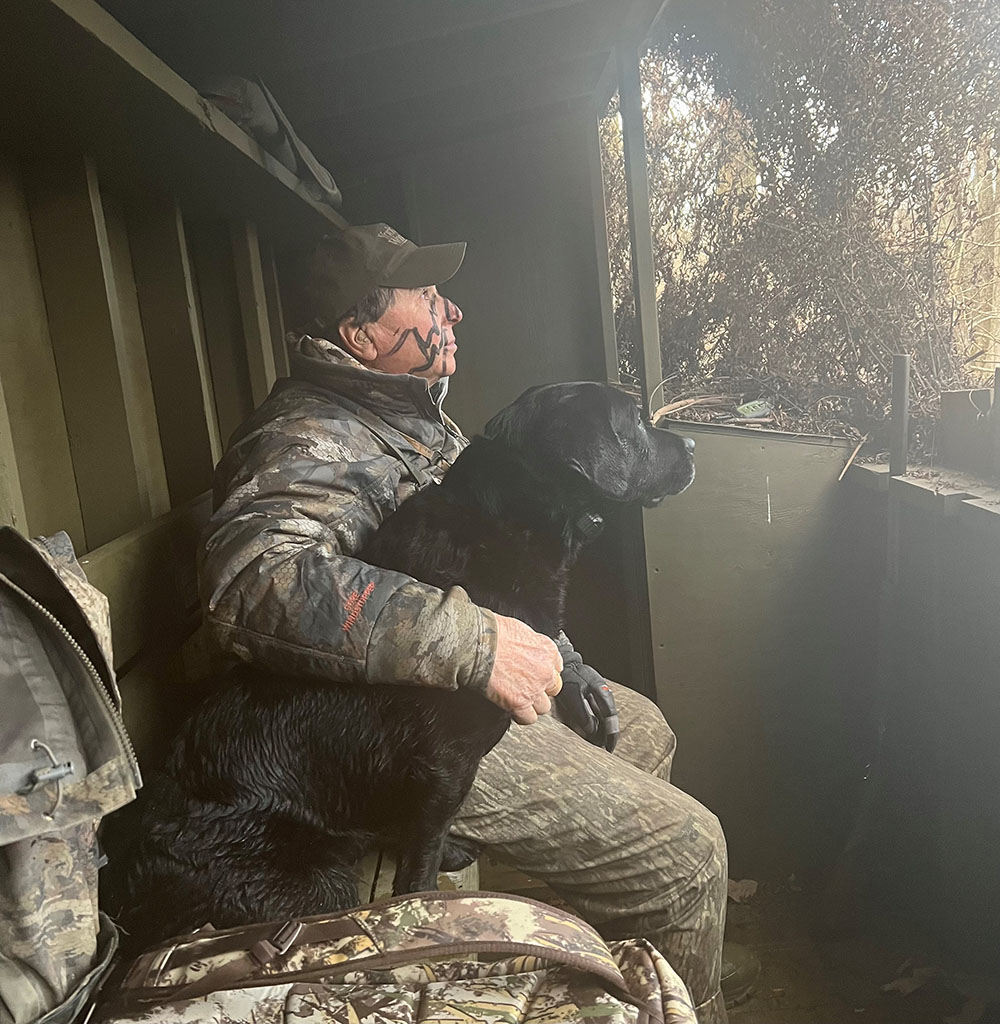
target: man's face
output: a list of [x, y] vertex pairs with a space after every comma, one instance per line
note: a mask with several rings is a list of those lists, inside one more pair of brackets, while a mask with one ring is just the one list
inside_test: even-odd
[[462, 318], [462, 312], [457, 305], [438, 293], [436, 285], [417, 289], [395, 289], [393, 302], [379, 320], [365, 325], [363, 329], [377, 350], [377, 357], [366, 361], [371, 368], [391, 373], [409, 373], [434, 382], [455, 372], [457, 346], [454, 335], [454, 327]]

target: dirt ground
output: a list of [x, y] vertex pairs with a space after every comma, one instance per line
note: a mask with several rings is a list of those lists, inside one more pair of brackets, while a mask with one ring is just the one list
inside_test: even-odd
[[[1000, 1024], [1000, 1004], [986, 1002], [993, 995], [972, 983], [958, 983], [965, 993], [946, 974], [934, 975], [935, 966], [913, 950], [899, 949], [872, 939], [855, 937], [835, 941], [818, 939], [810, 925], [815, 900], [809, 893], [788, 891], [773, 893], [764, 890], [744, 905], [729, 904], [728, 939], [751, 946], [762, 962], [762, 975], [755, 995], [746, 1003], [729, 1011], [732, 1024], [935, 1024], [956, 1016], [959, 1024]], [[883, 985], [894, 983], [904, 990], [924, 977], [929, 978], [908, 994], [883, 990]], [[969, 1002], [978, 995], [980, 1002]]]
[[[949, 977], [919, 952], [867, 937], [832, 940], [819, 937], [813, 926], [817, 897], [810, 892], [786, 886], [776, 891], [763, 887], [747, 903], [728, 903], [727, 940], [748, 945], [760, 959], [763, 970], [754, 996], [728, 1013], [732, 1024], [1000, 1024], [1000, 985], [995, 988], [978, 980]], [[485, 858], [480, 863], [480, 887], [494, 891], [515, 892], [543, 901], [563, 905], [544, 885]], [[886, 984], [894, 984], [903, 991], [883, 990]]]

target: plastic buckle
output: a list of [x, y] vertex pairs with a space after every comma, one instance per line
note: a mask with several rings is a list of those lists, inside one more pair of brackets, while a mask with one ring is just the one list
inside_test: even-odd
[[285, 923], [271, 940], [276, 949], [276, 955], [284, 955], [297, 939], [303, 928], [303, 924], [298, 921], [291, 921]]
[[274, 959], [285, 954], [295, 942], [303, 929], [302, 923], [298, 921], [290, 921], [283, 924], [272, 937], [258, 942], [250, 949], [250, 956], [262, 967]]

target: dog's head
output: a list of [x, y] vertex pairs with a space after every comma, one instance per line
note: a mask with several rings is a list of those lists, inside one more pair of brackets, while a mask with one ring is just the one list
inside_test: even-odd
[[544, 474], [569, 474], [599, 498], [619, 502], [640, 502], [648, 507], [658, 505], [666, 496], [682, 492], [694, 479], [693, 441], [651, 425], [632, 398], [610, 385], [590, 382], [541, 385], [529, 389], [489, 421], [484, 430], [485, 437], [500, 441]]

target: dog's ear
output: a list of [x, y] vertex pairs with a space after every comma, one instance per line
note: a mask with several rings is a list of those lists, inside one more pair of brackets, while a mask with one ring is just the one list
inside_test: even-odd
[[533, 396], [542, 389], [545, 385], [536, 385], [529, 388], [514, 402], [502, 409], [489, 420], [483, 429], [483, 436], [489, 439], [498, 441], [511, 448], [521, 448], [527, 441], [527, 433], [533, 421], [530, 411]]

